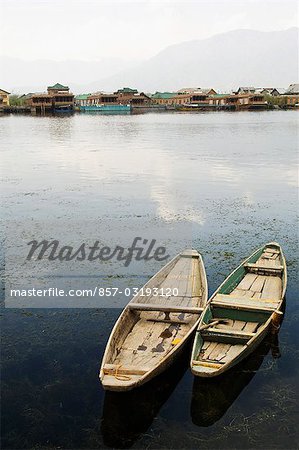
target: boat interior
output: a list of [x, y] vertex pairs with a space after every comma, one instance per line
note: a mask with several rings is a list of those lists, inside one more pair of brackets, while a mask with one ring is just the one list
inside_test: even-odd
[[279, 246], [267, 246], [257, 252], [233, 273], [220, 288], [212, 298], [209, 306], [205, 312], [198, 333], [192, 364], [207, 372], [219, 369], [225, 364], [231, 361], [246, 348], [246, 344], [257, 335], [265, 323], [279, 306], [282, 300], [283, 284], [283, 262]]
[[104, 362], [103, 371], [106, 383], [113, 383], [113, 379], [130, 383], [146, 374], [163, 361], [175, 346], [179, 344], [196, 324], [207, 301], [207, 286], [202, 281], [205, 277], [198, 253], [194, 251], [193, 255], [182, 255], [165, 271], [158, 273], [145, 287], [156, 287], [165, 289], [174, 287], [178, 289], [178, 295], [165, 297], [154, 295], [139, 295], [132, 300], [124, 311], [112, 335], [110, 346]]

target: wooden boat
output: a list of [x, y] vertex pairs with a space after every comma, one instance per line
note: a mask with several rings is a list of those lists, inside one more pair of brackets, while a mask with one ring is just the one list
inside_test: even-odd
[[194, 375], [202, 377], [211, 377], [221, 374], [238, 363], [252, 352], [263, 339], [269, 330], [270, 326], [277, 326], [281, 312], [282, 303], [285, 295], [287, 280], [287, 273], [285, 260], [280, 245], [276, 243], [269, 243], [256, 251], [239, 266], [221, 285], [211, 297], [203, 313], [196, 332], [191, 359], [191, 370]]
[[[160, 373], [172, 362], [174, 358], [182, 349], [184, 345], [195, 330], [207, 301], [207, 283], [204, 265], [200, 254], [193, 250], [188, 250], [178, 255], [165, 266], [152, 278], [145, 285], [127, 305], [117, 321], [112, 331], [104, 354], [100, 371], [100, 379], [105, 390], [127, 391], [144, 383]], [[149, 295], [143, 295], [148, 288]]]

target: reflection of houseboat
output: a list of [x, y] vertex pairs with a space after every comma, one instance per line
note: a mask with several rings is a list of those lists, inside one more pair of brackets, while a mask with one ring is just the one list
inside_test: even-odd
[[73, 111], [73, 106], [70, 104], [66, 105], [61, 105], [55, 106], [54, 111], [56, 113], [69, 113]]
[[212, 105], [205, 103], [193, 103], [187, 104], [187, 103], [180, 106], [176, 107], [177, 110], [182, 111], [197, 111], [213, 109], [213, 105]]

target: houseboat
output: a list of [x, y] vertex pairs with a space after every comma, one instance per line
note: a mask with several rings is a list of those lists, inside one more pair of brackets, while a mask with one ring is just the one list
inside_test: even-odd
[[120, 102], [117, 93], [110, 94], [99, 92], [89, 95], [87, 98], [86, 103], [79, 105], [80, 111], [87, 112], [114, 113], [112, 114], [123, 113], [131, 113], [131, 105], [126, 102]]
[[131, 105], [113, 104], [94, 104], [92, 105], [80, 106], [80, 111], [87, 112], [92, 112], [111, 113], [130, 113], [131, 111]]
[[73, 112], [74, 108], [74, 95], [69, 91], [69, 87], [57, 83], [52, 86], [48, 86], [47, 93], [37, 93], [28, 95], [25, 102], [26, 106], [30, 107], [32, 113], [42, 114], [49, 113], [69, 113]]

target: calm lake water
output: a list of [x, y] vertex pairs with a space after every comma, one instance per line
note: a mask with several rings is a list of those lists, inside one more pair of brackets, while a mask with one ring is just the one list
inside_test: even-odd
[[[210, 294], [243, 259], [264, 243], [275, 240], [281, 243], [287, 260], [289, 276], [284, 320], [277, 340], [269, 337], [250, 358], [223, 377], [212, 381], [195, 380], [188, 369], [190, 349], [163, 375], [138, 390], [124, 394], [104, 393], [98, 380], [98, 371], [107, 339], [121, 309], [114, 308], [74, 308], [77, 304], [67, 304], [68, 308], [13, 308], [1, 309], [2, 351], [2, 449], [91, 449], [100, 448], [171, 449], [261, 449], [298, 449], [299, 346], [298, 282], [297, 187], [298, 114], [295, 110], [270, 112], [153, 114], [126, 116], [76, 115], [70, 117], [5, 116], [0, 118], [1, 160], [1, 229], [3, 282], [2, 289], [4, 301], [4, 281], [19, 274], [5, 271], [4, 244], [8, 253], [14, 247], [7, 237], [16, 226], [38, 233], [40, 223], [60, 233], [66, 244], [71, 232], [80, 230], [80, 239], [87, 241], [90, 234], [103, 233], [103, 224], [111, 223], [121, 234], [132, 227], [150, 236], [153, 229], [168, 233], [170, 249], [176, 249], [189, 242], [204, 255]], [[126, 270], [125, 282], [140, 286], [161, 267], [152, 261], [144, 271], [133, 265]], [[55, 276], [68, 286], [71, 276], [55, 265]], [[181, 223], [186, 231], [176, 239], [176, 226]], [[116, 287], [123, 278], [114, 280]]]

